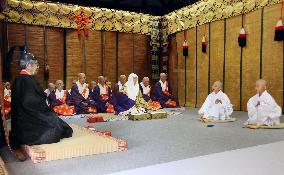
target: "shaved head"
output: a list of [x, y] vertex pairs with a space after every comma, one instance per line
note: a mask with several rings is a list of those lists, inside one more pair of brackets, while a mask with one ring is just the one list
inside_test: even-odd
[[63, 81], [61, 80], [57, 80], [56, 83], [56, 88], [60, 90], [62, 90], [64, 85]]
[[268, 85], [266, 84], [268, 83], [264, 80], [262, 79], [260, 79], [256, 81], [256, 84], [264, 86]]
[[79, 73], [78, 76], [78, 81], [82, 84], [84, 84], [86, 80], [86, 75], [83, 73]]
[[49, 83], [48, 86], [48, 88], [50, 92], [54, 90], [55, 88], [55, 84], [53, 83]]
[[222, 88], [222, 82], [220, 81], [215, 81], [212, 86], [213, 91], [216, 93], [218, 93]]
[[97, 84], [95, 81], [92, 81], [90, 82], [90, 86], [93, 90]]
[[103, 76], [99, 76], [98, 79], [98, 83], [102, 85], [106, 84], [105, 83], [105, 77]]
[[63, 81], [61, 80], [57, 80], [56, 83], [57, 84], [61, 83], [62, 85], [63, 83]]
[[161, 73], [160, 75], [160, 79], [163, 83], [164, 82], [167, 80], [167, 76], [166, 73]]
[[4, 86], [6, 89], [10, 89], [10, 82], [6, 82], [5, 81]]
[[220, 81], [215, 81], [213, 85], [215, 85], [222, 89], [222, 82]]
[[127, 82], [127, 78], [126, 75], [120, 75], [119, 80], [122, 85], [123, 85]]
[[143, 80], [148, 81], [149, 81], [149, 78], [148, 77], [144, 77]]
[[256, 81], [255, 88], [256, 92], [261, 95], [266, 89], [266, 85], [267, 85], [266, 81], [262, 79], [260, 79]]
[[145, 87], [149, 85], [150, 82], [148, 81], [150, 81], [148, 77], [144, 77], [142, 80], [142, 84], [143, 83]]

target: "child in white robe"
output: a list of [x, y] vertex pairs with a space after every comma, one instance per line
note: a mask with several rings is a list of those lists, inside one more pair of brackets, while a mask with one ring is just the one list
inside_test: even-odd
[[247, 104], [248, 115], [249, 119], [245, 122], [245, 125], [251, 124], [252, 125], [264, 125], [271, 126], [276, 125], [280, 123], [280, 118], [282, 111], [280, 106], [278, 106], [274, 99], [266, 90], [266, 81], [261, 79], [257, 81], [256, 80], [256, 85], [255, 87], [257, 94], [249, 99], [248, 103]]
[[222, 83], [219, 81], [215, 81], [212, 87], [213, 91], [213, 92], [208, 95], [204, 103], [198, 112], [201, 118], [203, 118], [211, 120], [224, 120], [229, 119], [233, 111], [232, 105], [228, 97], [225, 93], [222, 92]]

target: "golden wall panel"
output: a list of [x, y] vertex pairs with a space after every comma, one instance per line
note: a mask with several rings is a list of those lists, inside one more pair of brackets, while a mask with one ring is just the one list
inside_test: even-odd
[[262, 61], [263, 59], [262, 66], [262, 78], [266, 80], [267, 80], [269, 93], [273, 96], [277, 103], [281, 106], [283, 106], [283, 50], [283, 42], [277, 42], [273, 40], [274, 38], [274, 27], [277, 22], [279, 18], [279, 9], [281, 8], [281, 4], [277, 4], [277, 5], [266, 7], [264, 8], [263, 29], [263, 50], [262, 55], [263, 53]]
[[187, 31], [187, 36], [189, 52], [189, 55], [187, 59], [187, 65], [186, 63], [187, 73], [187, 80], [186, 88], [187, 92], [186, 99], [186, 106], [193, 107], [195, 107], [196, 101], [196, 28], [192, 28], [188, 30]]
[[260, 49], [261, 27], [261, 10], [257, 10], [257, 11], [252, 12], [245, 15], [245, 28], [248, 35], [247, 41], [247, 45], [243, 50], [243, 55], [242, 76], [242, 110], [247, 110], [246, 105], [249, 98], [255, 94], [254, 85], [255, 87], [255, 82], [260, 76]]
[[[220, 81], [224, 83], [223, 76], [224, 56], [224, 31], [225, 29], [224, 20], [219, 20], [221, 21], [216, 21], [211, 23], [210, 28], [211, 32], [210, 41], [210, 85], [210, 90], [213, 83], [213, 82], [218, 81]], [[226, 26], [229, 28], [232, 26]]]
[[[202, 43], [202, 38], [204, 34], [204, 25], [197, 27], [197, 102], [196, 107], [201, 107], [205, 100], [208, 94], [208, 72], [209, 62], [208, 58], [209, 49], [207, 45], [207, 53], [202, 53], [201, 49]], [[208, 30], [206, 32], [206, 36], [208, 36]], [[207, 28], [208, 29], [208, 24], [204, 24], [207, 25], [206, 29]]]
[[182, 32], [180, 32], [176, 34], [177, 45], [178, 63], [178, 97], [180, 105], [183, 106], [185, 103], [185, 70], [184, 72], [185, 66], [184, 68], [185, 63], [183, 55], [182, 46], [184, 39], [184, 33]]
[[226, 47], [225, 58], [226, 56], [225, 65], [225, 86], [224, 91], [228, 96], [230, 98], [231, 102], [233, 105], [234, 110], [240, 110], [240, 61], [241, 49], [238, 45], [238, 37], [240, 28], [242, 23], [242, 19], [240, 15], [235, 17], [229, 18], [226, 21], [227, 28], [226, 29]]

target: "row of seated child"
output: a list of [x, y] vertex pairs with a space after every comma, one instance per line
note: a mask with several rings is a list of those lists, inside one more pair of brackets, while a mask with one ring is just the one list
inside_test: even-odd
[[90, 87], [86, 82], [86, 77], [84, 73], [79, 73], [77, 82], [73, 82], [72, 88], [68, 91], [63, 89], [64, 87], [63, 81], [57, 80], [55, 84], [50, 83], [48, 89], [45, 90], [48, 102], [55, 112], [61, 115], [70, 116], [76, 114], [101, 113], [112, 113], [125, 115], [134, 111], [139, 112], [150, 110], [156, 110], [160, 108], [178, 107], [178, 101], [173, 97], [170, 85], [167, 81], [167, 75], [162, 73], [160, 81], [156, 83], [156, 84], [152, 92], [148, 77], [144, 77], [142, 82], [138, 84], [138, 76], [133, 73], [129, 75], [127, 80], [125, 75], [121, 75], [118, 83], [111, 87], [111, 83], [107, 82], [105, 77], [101, 76], [98, 77], [98, 84], [91, 80]]
[[[248, 114], [249, 119], [245, 123], [245, 125], [263, 125], [272, 126], [280, 124], [280, 117], [282, 113], [281, 107], [277, 104], [272, 96], [267, 92], [266, 88], [266, 81], [261, 79], [257, 80], [255, 86], [256, 94], [248, 100], [247, 106]], [[216, 120], [225, 120], [230, 119], [230, 115], [232, 114], [233, 110], [232, 105], [227, 95], [222, 92], [222, 83], [219, 81], [215, 81], [212, 87], [213, 92], [208, 95], [204, 103], [198, 112], [201, 118], [201, 119]]]

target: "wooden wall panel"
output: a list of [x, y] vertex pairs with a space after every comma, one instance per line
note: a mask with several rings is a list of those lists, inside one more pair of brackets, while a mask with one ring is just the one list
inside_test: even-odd
[[245, 15], [245, 28], [248, 35], [247, 44], [247, 45], [243, 50], [243, 61], [242, 72], [243, 70], [242, 79], [242, 109], [246, 111], [246, 104], [249, 98], [255, 94], [255, 90], [254, 89], [255, 85], [255, 81], [260, 78], [260, 49], [261, 27], [261, 9], [256, 11], [249, 13]]
[[133, 62], [134, 58], [133, 51], [134, 51], [133, 44], [134, 35], [133, 34], [125, 33], [119, 33], [118, 38], [118, 76], [122, 74], [124, 74], [127, 76], [135, 70], [133, 70], [134, 66]]
[[103, 53], [103, 75], [107, 77], [109, 81], [110, 81], [114, 84], [117, 83], [116, 66], [117, 68], [116, 61], [116, 32], [113, 32], [103, 31], [103, 46], [104, 44]]
[[66, 75], [67, 73], [66, 82], [66, 87], [69, 88], [72, 86], [72, 82], [73, 80], [77, 80], [77, 74], [83, 71], [82, 68], [83, 64], [82, 59], [82, 41], [81, 37], [77, 35], [77, 31], [72, 29], [67, 29], [66, 34], [66, 60], [67, 58], [66, 62], [67, 70]]
[[238, 38], [240, 27], [242, 23], [242, 19], [240, 15], [235, 17], [229, 18], [226, 21], [226, 50], [225, 54], [226, 59], [225, 70], [225, 88], [224, 90], [230, 99], [233, 106], [234, 110], [240, 110], [240, 60], [241, 50], [239, 46], [238, 45]]
[[[134, 37], [134, 73], [135, 73], [139, 76], [139, 80], [141, 81], [143, 77], [149, 77], [150, 67], [149, 52], [148, 47], [149, 49], [149, 36], [145, 35], [135, 34]], [[129, 49], [131, 49], [130, 47]]]
[[85, 38], [85, 43], [86, 61], [86, 75], [88, 80], [88, 84], [91, 80], [97, 81], [98, 76], [102, 75], [102, 59], [101, 46], [102, 48], [101, 41], [101, 31], [94, 31], [90, 30], [88, 33], [88, 37]]
[[[224, 55], [224, 31], [225, 29], [224, 20], [219, 20], [221, 21], [216, 21], [211, 23], [210, 28], [211, 32], [210, 41], [210, 78], [209, 91], [211, 91], [211, 87], [214, 81], [220, 81], [224, 83], [223, 78]], [[227, 27], [230, 28], [231, 28], [231, 26]]]
[[64, 80], [64, 33], [64, 29], [48, 27], [46, 29], [47, 45], [47, 49], [48, 65], [50, 66], [49, 81], [50, 82], [54, 82], [57, 80]]
[[185, 66], [185, 61], [183, 55], [182, 45], [184, 40], [184, 33], [182, 32], [178, 32], [176, 35], [177, 44], [178, 62], [178, 96], [179, 102], [182, 107], [185, 103], [185, 69], [184, 64]]
[[[208, 72], [209, 62], [208, 57], [209, 49], [207, 46], [207, 53], [203, 54], [201, 50], [202, 42], [202, 38], [204, 34], [204, 25], [197, 27], [197, 105], [195, 106], [199, 107], [203, 104], [208, 94]], [[208, 36], [208, 30], [207, 30], [206, 36]], [[204, 24], [207, 25], [206, 29], [207, 28], [208, 29], [208, 25], [209, 24]]]
[[283, 42], [277, 42], [273, 40], [274, 38], [274, 27], [277, 22], [279, 15], [279, 9], [281, 8], [281, 4], [278, 4], [273, 6], [265, 7], [264, 11], [263, 28], [263, 52], [262, 77], [263, 79], [267, 80], [269, 93], [273, 96], [277, 103], [281, 106], [283, 106]]
[[186, 88], [187, 92], [186, 101], [186, 106], [193, 107], [195, 107], [196, 101], [196, 28], [192, 28], [188, 30], [187, 31], [187, 37], [189, 48], [189, 55], [187, 59], [187, 63], [186, 67], [187, 71], [187, 83]]
[[39, 65], [40, 68], [39, 69], [37, 75], [38, 80], [43, 87], [46, 83], [44, 81], [44, 63], [45, 65], [44, 56], [45, 51], [44, 48], [44, 30], [42, 26], [29, 26], [25, 29], [27, 29], [27, 35], [28, 51], [34, 54], [37, 58]]
[[[177, 79], [178, 69], [178, 63], [177, 48], [177, 44], [176, 35], [174, 34], [169, 37], [169, 65], [168, 76], [168, 80], [172, 87], [173, 95], [175, 96], [179, 95], [177, 94], [178, 90], [178, 83]], [[154, 81], [153, 83], [155, 83]]]
[[[8, 49], [13, 46], [16, 45], [23, 45], [25, 42], [25, 32], [24, 25], [20, 24], [13, 23], [9, 23], [8, 25], [7, 23], [7, 31], [8, 45]], [[11, 68], [12, 82], [18, 74], [19, 72], [18, 62], [20, 55], [19, 49], [15, 50], [13, 57], [13, 61], [11, 65], [11, 66], [10, 70]]]

